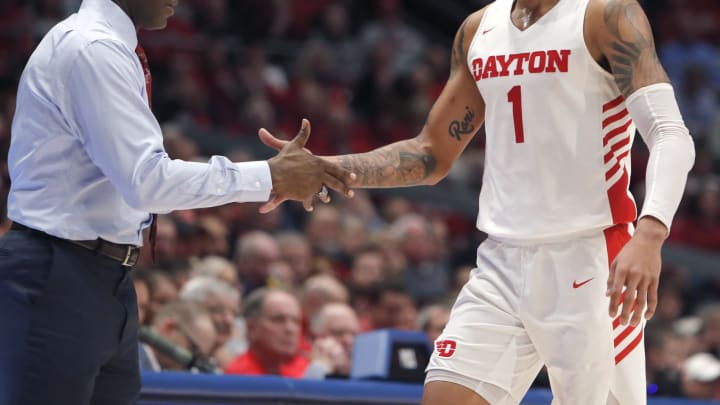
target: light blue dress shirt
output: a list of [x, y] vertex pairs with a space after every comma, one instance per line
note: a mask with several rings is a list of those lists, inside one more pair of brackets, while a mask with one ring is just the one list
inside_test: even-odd
[[51, 29], [32, 55], [20, 79], [8, 161], [12, 183], [8, 201], [8, 217], [14, 221], [65, 239], [86, 240], [100, 238], [117, 243], [141, 245], [143, 228], [151, 223], [150, 213], [166, 213], [173, 210], [209, 207], [234, 202], [267, 201], [272, 187], [269, 167], [266, 161], [234, 163], [223, 157], [213, 156], [207, 164], [170, 159], [164, 150], [160, 126], [149, 108], [143, 71], [135, 50], [138, 41], [135, 27], [123, 10], [110, 0], [84, 0], [79, 11]]

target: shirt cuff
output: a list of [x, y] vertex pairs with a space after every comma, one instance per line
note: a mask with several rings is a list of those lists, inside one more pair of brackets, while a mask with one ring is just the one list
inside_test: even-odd
[[234, 163], [241, 176], [241, 186], [239, 202], [264, 202], [268, 201], [272, 188], [272, 180], [269, 166], [267, 161], [255, 161], [251, 162]]

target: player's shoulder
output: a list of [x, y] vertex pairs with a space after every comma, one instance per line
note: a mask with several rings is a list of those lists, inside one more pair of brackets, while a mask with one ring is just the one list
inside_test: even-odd
[[458, 37], [463, 39], [463, 46], [466, 50], [468, 48], [480, 25], [489, 5], [487, 5], [482, 8], [474, 12], [467, 16], [460, 26], [458, 30]]
[[635, 25], [647, 20], [642, 7], [637, 0], [589, 0], [585, 17], [586, 33], [590, 36], [590, 40], [600, 43], [607, 42], [612, 42], [613, 38], [619, 34], [621, 30], [620, 27], [628, 23]]
[[477, 30], [489, 5], [488, 5], [472, 13], [466, 17], [461, 26], [461, 28], [466, 36], [472, 37]]
[[642, 8], [638, 0], [589, 0], [587, 5], [586, 20], [589, 22], [606, 23], [609, 18], [618, 13], [624, 13], [627, 9], [642, 10]]
[[608, 7], [615, 7], [628, 5], [633, 4], [639, 4], [638, 0], [588, 0], [588, 7], [593, 8], [598, 8], [602, 10]]

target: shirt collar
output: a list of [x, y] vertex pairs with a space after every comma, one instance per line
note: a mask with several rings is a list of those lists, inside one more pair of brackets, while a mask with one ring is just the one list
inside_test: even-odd
[[111, 0], [83, 0], [81, 9], [91, 10], [96, 12], [103, 16], [120, 38], [130, 49], [134, 50], [138, 45], [137, 31], [131, 19], [116, 3]]

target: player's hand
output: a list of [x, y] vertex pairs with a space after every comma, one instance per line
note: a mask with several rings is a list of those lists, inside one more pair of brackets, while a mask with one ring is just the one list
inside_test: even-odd
[[629, 321], [632, 326], [636, 326], [642, 321], [643, 313], [648, 321], [655, 312], [657, 304], [657, 292], [661, 267], [661, 247], [667, 233], [665, 226], [654, 218], [644, 217], [639, 221], [636, 233], [620, 252], [611, 265], [606, 295], [610, 297], [609, 313], [612, 318], [616, 317], [619, 307], [623, 306], [620, 316], [621, 325], [627, 325]]
[[[312, 211], [315, 196], [325, 203], [330, 201], [329, 194], [324, 190], [326, 186], [352, 198], [351, 184], [356, 180], [356, 175], [329, 161], [313, 155], [305, 148], [311, 130], [309, 120], [303, 119], [300, 131], [292, 141], [284, 141], [279, 149], [279, 153], [268, 161], [271, 173], [273, 188], [269, 201], [260, 207], [260, 213], [266, 213], [271, 211], [287, 200], [302, 201], [304, 208], [308, 211]], [[275, 139], [267, 130], [261, 129], [259, 133], [261, 139], [268, 137]]]

